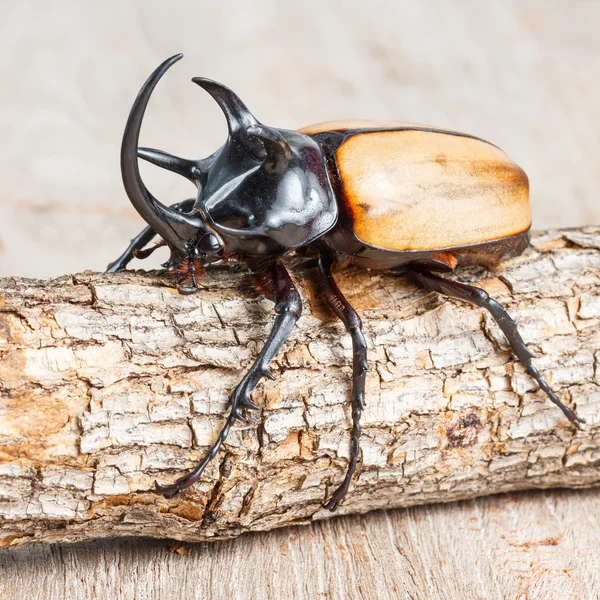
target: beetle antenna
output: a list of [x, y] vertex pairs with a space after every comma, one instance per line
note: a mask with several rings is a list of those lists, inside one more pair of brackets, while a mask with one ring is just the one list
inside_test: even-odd
[[137, 149], [137, 156], [155, 165], [183, 176], [195, 183], [202, 177], [202, 171], [196, 161], [181, 158], [156, 149], [142, 147]]

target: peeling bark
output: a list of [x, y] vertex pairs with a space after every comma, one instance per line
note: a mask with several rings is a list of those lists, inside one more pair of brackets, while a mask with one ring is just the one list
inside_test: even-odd
[[[302, 285], [306, 311], [272, 369], [277, 381], [262, 382], [252, 397], [262, 410], [234, 428], [223, 448], [197, 485], [169, 501], [152, 492], [155, 479], [166, 485], [199, 461], [221, 427], [229, 395], [265, 339], [273, 317], [272, 304], [255, 294], [247, 273], [225, 267], [211, 270], [203, 280], [204, 288], [196, 296], [180, 296], [165, 274], [130, 272], [114, 275], [84, 273], [50, 280], [0, 279], [0, 546], [130, 535], [169, 537], [191, 541], [214, 539], [329, 517], [321, 504], [343, 477], [349, 452], [351, 339], [320, 300], [315, 269], [299, 265], [295, 270]], [[520, 489], [592, 486], [600, 481], [600, 228], [538, 233], [526, 255], [489, 269], [461, 270], [451, 277], [479, 284], [508, 308], [538, 359], [536, 363], [561, 398], [589, 422], [583, 431], [576, 431], [536, 387], [515, 359], [491, 317], [475, 307], [422, 291], [406, 279], [349, 268], [335, 274], [340, 287], [363, 318], [370, 363], [358, 475], [339, 514], [444, 501]]]

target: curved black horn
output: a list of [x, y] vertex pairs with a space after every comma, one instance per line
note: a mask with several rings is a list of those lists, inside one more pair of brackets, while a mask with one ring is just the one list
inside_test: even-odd
[[265, 167], [268, 171], [280, 173], [284, 171], [292, 157], [292, 153], [288, 143], [282, 135], [276, 130], [265, 126], [258, 122], [239, 97], [229, 88], [211, 79], [196, 77], [191, 80], [207, 91], [217, 102], [225, 114], [230, 133], [259, 139], [266, 151]]
[[265, 167], [268, 172], [281, 173], [287, 168], [289, 162], [292, 157], [292, 152], [288, 143], [280, 132], [275, 129], [258, 124], [247, 129], [247, 133], [261, 140], [265, 148], [267, 155], [265, 161]]
[[161, 236], [171, 249], [183, 257], [187, 250], [185, 242], [194, 236], [198, 229], [203, 225], [202, 221], [175, 211], [165, 206], [156, 199], [145, 186], [140, 175], [137, 157], [138, 143], [142, 120], [151, 94], [159, 80], [172, 65], [183, 57], [181, 53], [164, 61], [150, 76], [141, 89], [133, 105], [126, 125], [121, 148], [121, 169], [124, 186], [130, 200], [135, 208], [156, 233]]
[[196, 161], [180, 158], [165, 152], [156, 149], [140, 147], [137, 151], [137, 156], [155, 165], [183, 176], [195, 183], [202, 177], [202, 171]]
[[231, 90], [225, 86], [215, 81], [206, 78], [196, 77], [191, 80], [207, 91], [216, 101], [224, 112], [228, 125], [230, 133], [235, 133], [257, 124], [256, 119], [237, 95]]

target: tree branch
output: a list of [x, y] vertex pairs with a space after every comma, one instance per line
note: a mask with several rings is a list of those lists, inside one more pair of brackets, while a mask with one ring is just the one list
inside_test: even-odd
[[[114, 275], [86, 273], [50, 280], [0, 279], [0, 546], [130, 535], [165, 537], [194, 541], [220, 538], [328, 517], [321, 504], [343, 477], [349, 452], [351, 348], [349, 336], [321, 302], [315, 270], [305, 263], [294, 270], [303, 287], [305, 312], [272, 369], [277, 381], [261, 382], [252, 399], [264, 409], [236, 427], [197, 485], [170, 501], [152, 492], [155, 479], [166, 485], [199, 461], [221, 427], [229, 394], [257, 353], [273, 319], [273, 305], [255, 294], [247, 274], [227, 267], [212, 269], [203, 280], [204, 288], [196, 296], [181, 296], [165, 274], [130, 272]], [[561, 398], [589, 422], [578, 433], [536, 387], [509, 350], [497, 326], [479, 308], [424, 292], [406, 279], [350, 268], [336, 272], [337, 283], [363, 318], [369, 350], [366, 409], [363, 416], [362, 461], [341, 513], [452, 500], [519, 489], [588, 486], [600, 483], [600, 227], [536, 234], [533, 247], [523, 256], [494, 268], [461, 270], [451, 277], [478, 283], [507, 307], [519, 324], [525, 340], [538, 357], [536, 364]]]

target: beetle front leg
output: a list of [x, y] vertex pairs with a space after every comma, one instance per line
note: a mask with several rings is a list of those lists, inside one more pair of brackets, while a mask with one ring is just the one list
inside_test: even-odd
[[319, 268], [324, 284], [325, 297], [332, 310], [344, 324], [352, 339], [353, 353], [352, 408], [352, 425], [350, 458], [345, 477], [341, 485], [336, 489], [331, 498], [324, 506], [334, 512], [347, 494], [353, 475], [355, 471], [360, 450], [360, 420], [364, 405], [365, 386], [368, 367], [366, 342], [362, 330], [362, 324], [360, 318], [353, 307], [348, 302], [336, 284], [331, 269], [334, 260], [329, 253], [323, 253], [319, 258]]
[[[117, 272], [126, 268], [127, 264], [134, 258], [147, 258], [154, 250], [161, 246], [155, 246], [147, 250], [142, 250], [154, 237], [157, 233], [149, 226], [142, 230], [139, 234], [132, 239], [130, 244], [121, 256], [107, 266], [106, 272], [111, 273]], [[195, 199], [189, 199], [182, 202], [171, 205], [171, 208], [179, 212], [187, 213], [194, 207]]]
[[541, 376], [538, 370], [532, 363], [534, 356], [527, 348], [518, 330], [517, 325], [502, 305], [488, 295], [486, 291], [480, 288], [445, 279], [421, 267], [407, 267], [410, 274], [424, 287], [432, 291], [472, 303], [487, 310], [501, 329], [519, 360], [525, 367], [529, 375], [537, 382], [539, 386], [548, 396], [553, 403], [559, 407], [571, 423], [578, 427], [586, 420], [577, 415], [573, 410], [565, 405], [556, 395]]
[[192, 471], [169, 486], [162, 487], [155, 482], [156, 490], [167, 498], [171, 498], [181, 491], [193, 485], [201, 475], [210, 461], [217, 453], [237, 419], [243, 420], [242, 409], [259, 409], [250, 399], [251, 393], [262, 377], [274, 379], [269, 370], [270, 363], [290, 334], [302, 310], [301, 297], [286, 267], [280, 261], [271, 261], [258, 272], [260, 290], [266, 297], [275, 302], [275, 309], [277, 316], [269, 336], [261, 352], [249, 370], [235, 389], [230, 398], [231, 406], [227, 420], [216, 441], [211, 447], [203, 461]]

